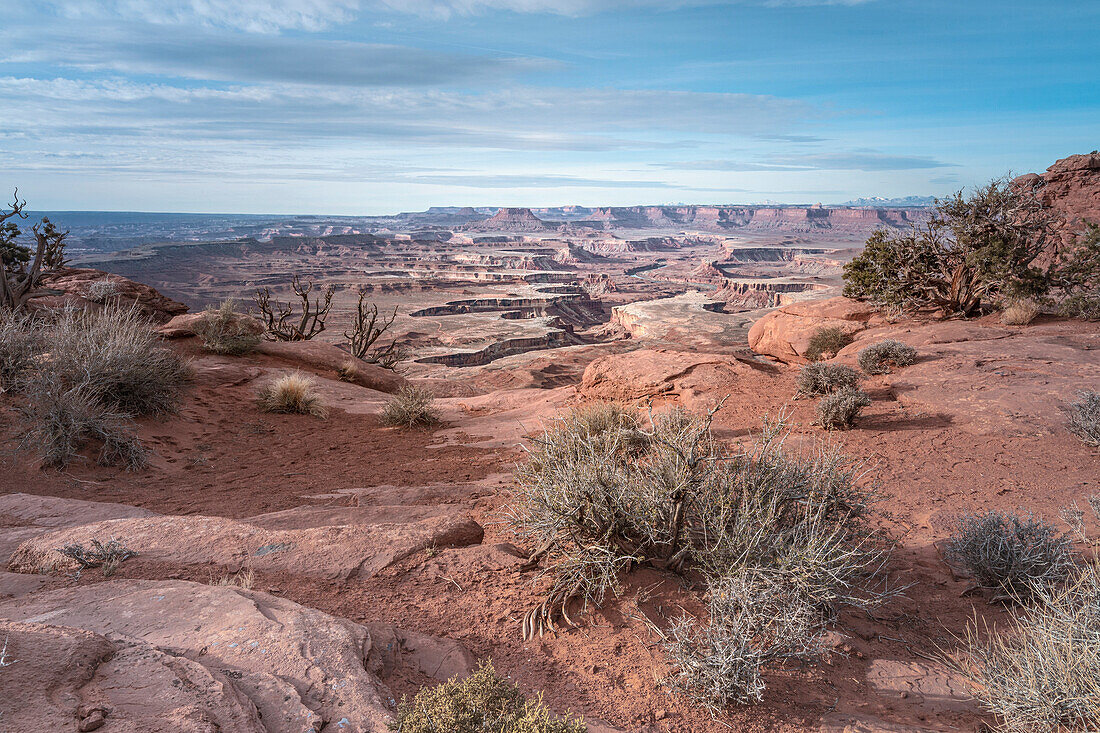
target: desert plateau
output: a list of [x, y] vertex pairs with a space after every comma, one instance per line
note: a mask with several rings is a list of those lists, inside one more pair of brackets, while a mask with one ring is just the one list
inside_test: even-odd
[[1099, 9], [1086, 4], [950, 3], [909, 0], [287, 0], [134, 2], [53, 0], [6, 10], [0, 73], [0, 379], [0, 733], [1089, 733], [1100, 727], [1100, 158], [1096, 143]]

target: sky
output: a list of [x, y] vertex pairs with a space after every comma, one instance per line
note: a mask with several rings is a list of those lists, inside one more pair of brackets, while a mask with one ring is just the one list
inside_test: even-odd
[[368, 215], [446, 206], [623, 205], [677, 203], [836, 203], [867, 196], [942, 195], [1011, 172], [1041, 171], [1059, 158], [1100, 148], [1100, 5], [1096, 0], [451, 0], [0, 0], [0, 190], [17, 186], [32, 209]]

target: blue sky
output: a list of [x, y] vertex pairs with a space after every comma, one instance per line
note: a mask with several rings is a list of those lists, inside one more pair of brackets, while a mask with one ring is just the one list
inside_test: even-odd
[[970, 0], [367, 0], [112, 0], [1, 2], [6, 17], [0, 35], [0, 186], [18, 186], [33, 208], [264, 213], [373, 214], [443, 205], [838, 202], [857, 197], [943, 194], [1005, 173], [1041, 170], [1059, 157], [1100, 148], [1100, 2], [1093, 0], [1031, 2]]

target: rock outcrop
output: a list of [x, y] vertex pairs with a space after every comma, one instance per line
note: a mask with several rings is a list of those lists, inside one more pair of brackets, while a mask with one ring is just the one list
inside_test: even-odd
[[805, 352], [814, 333], [822, 328], [836, 327], [851, 335], [867, 328], [877, 316], [875, 310], [871, 305], [842, 297], [836, 297], [823, 300], [797, 302], [766, 314], [750, 327], [748, 334], [749, 347], [756, 353], [774, 358], [784, 362], [806, 363]]
[[273, 357], [292, 367], [301, 367], [311, 371], [334, 373], [349, 362], [357, 367], [350, 381], [360, 386], [391, 394], [395, 393], [408, 383], [406, 379], [395, 372], [355, 358], [335, 345], [313, 340], [289, 342], [262, 341], [257, 349], [258, 353]]
[[622, 354], [606, 355], [595, 360], [585, 369], [579, 394], [590, 399], [633, 401], [665, 396], [674, 396], [689, 401], [697, 391], [703, 391], [715, 384], [735, 383], [739, 376], [749, 373], [756, 367], [734, 357], [718, 354], [642, 349]]
[[1016, 179], [1016, 184], [1037, 190], [1043, 203], [1053, 208], [1064, 220], [1062, 228], [1063, 242], [1072, 243], [1074, 235], [1084, 228], [1085, 222], [1100, 223], [1100, 150], [1088, 154], [1073, 155], [1055, 162], [1042, 174], [1029, 173]]
[[[101, 308], [105, 302], [117, 302], [126, 307], [133, 306], [156, 323], [164, 324], [175, 316], [188, 312], [187, 306], [163, 295], [153, 287], [113, 274], [94, 269], [76, 268], [63, 268], [43, 274], [39, 288], [27, 305], [33, 309], [53, 308], [69, 306], [80, 308]], [[103, 300], [89, 292], [93, 284], [106, 280], [113, 284], [113, 293]]]

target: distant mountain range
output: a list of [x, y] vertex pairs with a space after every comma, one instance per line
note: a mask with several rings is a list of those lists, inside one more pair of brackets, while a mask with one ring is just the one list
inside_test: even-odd
[[935, 205], [935, 197], [927, 196], [908, 196], [899, 198], [872, 197], [860, 198], [843, 202], [841, 206], [898, 207], [929, 207]]

